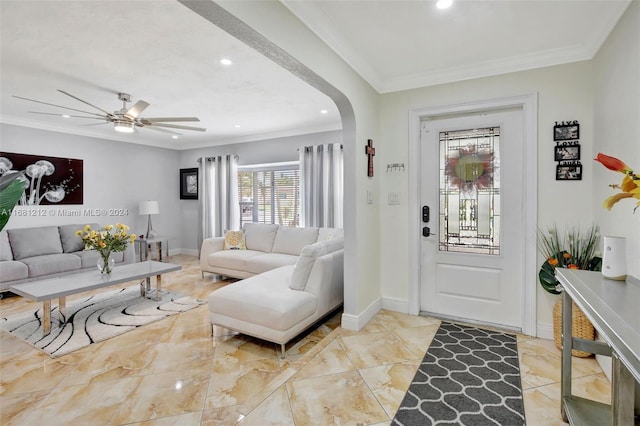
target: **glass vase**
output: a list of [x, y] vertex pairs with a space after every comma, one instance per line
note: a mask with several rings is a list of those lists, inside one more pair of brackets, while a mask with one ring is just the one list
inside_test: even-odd
[[105, 253], [101, 253], [97, 263], [97, 267], [101, 274], [102, 275], [107, 275], [111, 273], [115, 264], [115, 260], [111, 256], [111, 252], [107, 252]]

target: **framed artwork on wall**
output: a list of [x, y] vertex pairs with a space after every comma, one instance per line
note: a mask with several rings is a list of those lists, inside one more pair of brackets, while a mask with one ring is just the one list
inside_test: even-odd
[[555, 147], [555, 161], [580, 160], [580, 145], [572, 145], [570, 146], [560, 145]]
[[19, 206], [52, 205], [83, 205], [83, 160], [68, 158], [6, 152], [0, 152], [0, 176], [9, 173], [23, 171], [28, 182], [28, 186], [18, 203]]
[[187, 168], [185, 169], [180, 169], [180, 199], [191, 200], [198, 200], [198, 168]]
[[579, 125], [577, 121], [571, 122], [563, 122], [560, 124], [555, 123], [554, 128], [554, 141], [558, 141], [573, 140], [579, 139]]
[[582, 176], [582, 166], [573, 164], [566, 164], [560, 163], [556, 168], [556, 180], [581, 180]]

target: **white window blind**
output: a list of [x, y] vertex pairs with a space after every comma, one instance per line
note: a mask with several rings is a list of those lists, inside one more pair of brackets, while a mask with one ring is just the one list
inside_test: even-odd
[[298, 167], [290, 165], [286, 168], [278, 167], [272, 167], [244, 169], [238, 172], [238, 186], [241, 216], [241, 225], [248, 222], [274, 224], [279, 224], [285, 226], [299, 226], [300, 220], [300, 179]]

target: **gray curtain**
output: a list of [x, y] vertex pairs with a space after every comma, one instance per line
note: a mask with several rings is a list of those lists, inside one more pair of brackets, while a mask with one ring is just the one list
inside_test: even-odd
[[300, 149], [300, 167], [302, 202], [302, 217], [301, 226], [312, 227], [330, 227], [343, 228], [343, 150], [341, 144], [336, 143], [304, 147]]
[[216, 236], [223, 236], [225, 229], [239, 229], [240, 219], [237, 176], [238, 172], [237, 161], [238, 157], [234, 155], [226, 155], [213, 157], [203, 157], [198, 159], [199, 165], [198, 183], [199, 187], [199, 219], [198, 248], [204, 239]]

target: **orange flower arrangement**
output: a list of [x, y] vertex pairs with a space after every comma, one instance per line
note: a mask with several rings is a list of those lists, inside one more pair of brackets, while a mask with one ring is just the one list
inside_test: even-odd
[[559, 294], [561, 290], [559, 283], [555, 277], [555, 268], [579, 269], [597, 271], [601, 269], [601, 260], [596, 251], [600, 236], [598, 226], [594, 224], [588, 229], [570, 228], [561, 233], [555, 225], [549, 228], [548, 233], [538, 231], [538, 248], [546, 259], [539, 272], [539, 279], [542, 286], [545, 290], [553, 294]]
[[[612, 188], [621, 190], [622, 191], [605, 199], [603, 206], [609, 210], [619, 201], [626, 198], [635, 198], [640, 200], [640, 177], [627, 165], [622, 161], [617, 158], [600, 153], [599, 152], [594, 160], [599, 162], [608, 169], [625, 174], [620, 185], [614, 184], [608, 185]], [[640, 201], [638, 201], [634, 209], [634, 213], [637, 208], [640, 207]]]

